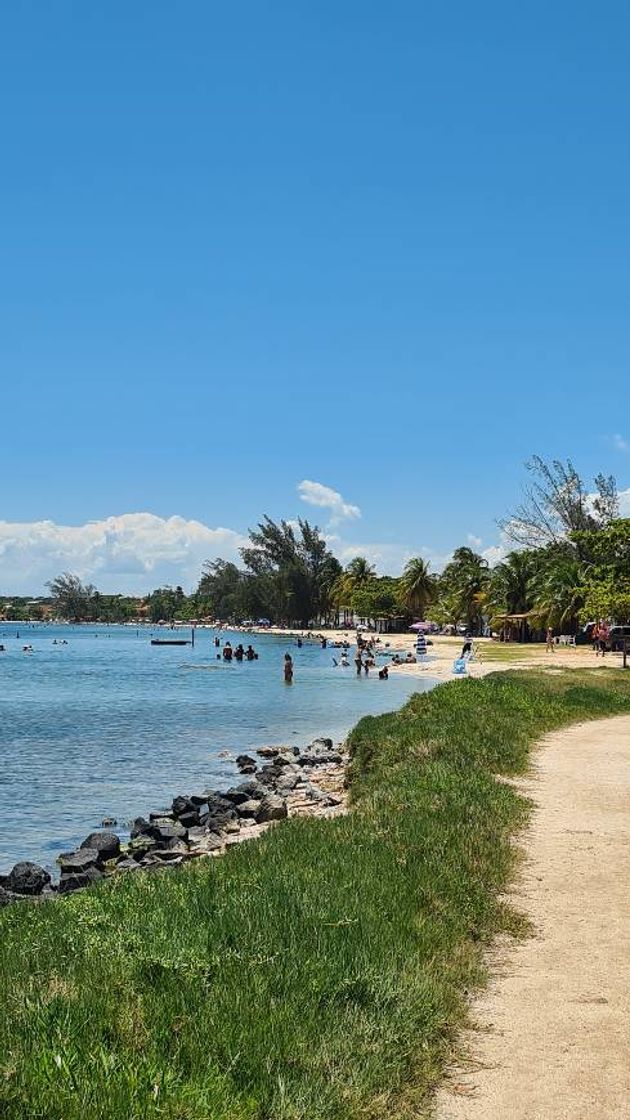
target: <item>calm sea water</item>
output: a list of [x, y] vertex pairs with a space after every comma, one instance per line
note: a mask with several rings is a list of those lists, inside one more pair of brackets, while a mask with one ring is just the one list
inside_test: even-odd
[[[413, 691], [428, 689], [434, 682], [395, 675], [380, 683], [375, 673], [357, 678], [354, 670], [332, 666], [336, 651], [308, 643], [298, 650], [293, 639], [267, 635], [252, 638], [259, 661], [227, 664], [217, 660], [212, 630], [197, 631], [195, 647], [151, 647], [149, 631], [122, 627], [27, 626], [22, 624], [0, 624], [0, 718], [0, 872], [6, 872], [17, 859], [28, 858], [52, 868], [56, 854], [73, 847], [106, 816], [115, 817], [121, 827], [135, 816], [167, 805], [176, 793], [196, 792], [235, 779], [234, 762], [219, 756], [277, 743], [304, 745], [319, 734], [341, 739], [363, 714], [376, 714], [399, 707]], [[288, 649], [294, 658], [295, 680], [290, 688], [283, 683], [282, 661]], [[26, 643], [32, 644], [34, 653], [21, 652]], [[230, 635], [233, 645], [245, 636]]]

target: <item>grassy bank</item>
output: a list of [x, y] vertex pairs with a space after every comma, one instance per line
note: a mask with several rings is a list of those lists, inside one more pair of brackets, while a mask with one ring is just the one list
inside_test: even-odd
[[512, 834], [526, 818], [527, 806], [514, 790], [493, 776], [523, 772], [531, 744], [546, 731], [577, 720], [630, 711], [630, 673], [592, 672], [507, 674], [450, 684], [412, 699], [398, 714], [364, 719], [352, 733], [352, 814], [332, 821], [293, 820], [266, 834], [259, 843], [233, 848], [225, 857], [170, 872], [122, 877], [101, 888], [43, 907], [15, 906], [0, 914], [0, 1117], [55, 1120], [264, 1120], [398, 1117], [419, 1115], [465, 1013], [465, 991], [483, 980], [482, 949], [498, 930], [515, 928], [519, 920], [496, 900], [513, 870]]

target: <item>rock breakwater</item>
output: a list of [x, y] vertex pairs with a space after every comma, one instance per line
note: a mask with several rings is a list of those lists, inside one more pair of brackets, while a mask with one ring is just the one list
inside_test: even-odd
[[262, 747], [253, 755], [238, 755], [236, 765], [244, 780], [223, 791], [208, 789], [198, 794], [182, 794], [175, 796], [169, 808], [133, 820], [127, 844], [109, 828], [91, 832], [75, 851], [62, 853], [57, 860], [61, 875], [56, 883], [45, 868], [27, 861], [18, 862], [6, 876], [0, 876], [0, 906], [17, 901], [42, 901], [63, 896], [120, 874], [153, 871], [180, 865], [191, 859], [223, 854], [230, 846], [256, 837], [273, 824], [294, 816], [332, 816], [345, 809], [344, 781], [346, 760], [343, 750], [335, 748], [331, 739], [319, 738], [304, 749], [293, 747]]

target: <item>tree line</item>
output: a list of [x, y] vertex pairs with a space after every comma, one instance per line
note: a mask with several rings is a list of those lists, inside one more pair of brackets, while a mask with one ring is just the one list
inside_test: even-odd
[[204, 564], [197, 588], [188, 596], [180, 586], [157, 588], [142, 599], [119, 595], [105, 595], [67, 571], [50, 582], [48, 604], [56, 616], [79, 621], [123, 622], [140, 619], [155, 623], [209, 619], [231, 622], [263, 619], [286, 625], [334, 624], [355, 619], [388, 619], [402, 630], [414, 619], [428, 618], [442, 625], [465, 625], [470, 632], [479, 633], [485, 624], [514, 637], [551, 627], [571, 634], [585, 621], [605, 617], [622, 623], [630, 620], [630, 519], [621, 518], [615, 479], [599, 474], [590, 492], [572, 464], [535, 458], [528, 464], [529, 482], [519, 507], [500, 522], [504, 535], [515, 546], [492, 568], [485, 557], [467, 546], [457, 548], [441, 573], [432, 572], [424, 557], [410, 558], [401, 576], [380, 575], [364, 556], [356, 556], [344, 568], [329, 548], [319, 529], [304, 519], [275, 521], [267, 516], [250, 532], [248, 545], [240, 551], [240, 563], [217, 558]]

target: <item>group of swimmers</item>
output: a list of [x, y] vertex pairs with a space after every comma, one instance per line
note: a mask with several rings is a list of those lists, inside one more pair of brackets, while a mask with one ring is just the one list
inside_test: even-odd
[[[250, 662], [258, 659], [258, 655], [250, 644], [245, 650], [241, 642], [233, 649], [230, 642], [226, 641], [223, 648], [222, 657], [225, 662], [231, 662], [233, 659], [238, 662], [245, 660]], [[215, 638], [214, 643], [217, 648], [220, 646], [220, 640]], [[220, 659], [221, 654], [217, 652], [217, 659]]]

